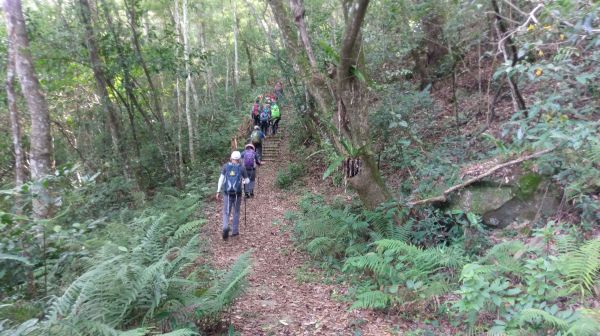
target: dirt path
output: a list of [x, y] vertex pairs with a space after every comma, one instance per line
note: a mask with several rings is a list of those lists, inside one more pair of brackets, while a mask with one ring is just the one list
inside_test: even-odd
[[[299, 194], [283, 191], [276, 187], [274, 181], [278, 170], [287, 168], [289, 155], [282, 149], [281, 160], [264, 164], [259, 170], [259, 179], [254, 198], [247, 201], [247, 222], [244, 221], [244, 204], [242, 203], [240, 222], [240, 236], [223, 241], [221, 235], [222, 203], [206, 215], [212, 225], [207, 226], [215, 266], [221, 268], [229, 267], [242, 252], [252, 249], [253, 266], [246, 293], [236, 300], [228, 317], [237, 331], [244, 335], [388, 335], [390, 328], [382, 325], [382, 317], [366, 311], [348, 311], [349, 303], [333, 300], [332, 295], [344, 293], [346, 288], [339, 285], [328, 285], [319, 283], [320, 275], [317, 270], [307, 269], [306, 263], [308, 256], [294, 246], [291, 240], [293, 232], [293, 224], [283, 218], [288, 210], [295, 210]], [[281, 146], [288, 148], [283, 141]]]

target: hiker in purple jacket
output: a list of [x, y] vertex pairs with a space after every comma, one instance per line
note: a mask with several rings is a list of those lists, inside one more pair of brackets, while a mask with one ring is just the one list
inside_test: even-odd
[[260, 160], [253, 144], [250, 143], [245, 146], [245, 150], [241, 154], [242, 159], [242, 163], [248, 174], [249, 182], [245, 187], [245, 197], [247, 198], [255, 196], [253, 192], [255, 183], [256, 175], [256, 171], [257, 167], [261, 164]]

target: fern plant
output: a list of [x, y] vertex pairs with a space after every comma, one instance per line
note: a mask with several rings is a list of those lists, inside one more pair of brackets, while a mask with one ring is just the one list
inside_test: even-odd
[[[470, 325], [474, 326], [479, 316], [486, 311], [494, 313], [498, 316], [489, 334], [498, 335], [524, 334], [528, 335], [550, 333], [557, 335], [596, 335], [600, 325], [600, 321], [593, 311], [582, 309], [586, 303], [583, 299], [597, 286], [600, 258], [600, 244], [598, 238], [579, 245], [571, 236], [553, 236], [559, 256], [551, 255], [547, 247], [527, 246], [518, 241], [511, 241], [498, 244], [476, 263], [466, 264], [461, 275], [462, 285], [458, 293], [461, 299], [455, 303], [455, 308], [467, 315]], [[580, 302], [576, 303], [572, 296], [573, 291], [580, 294]]]
[[577, 249], [571, 252], [564, 254], [561, 259], [561, 264], [567, 277], [567, 281], [571, 290], [578, 293], [582, 300], [586, 294], [593, 291], [594, 285], [597, 285], [600, 273], [600, 239], [595, 239], [587, 242]]
[[398, 240], [385, 239], [376, 241], [372, 244], [375, 250], [359, 256], [348, 258], [342, 270], [346, 271], [363, 272], [371, 276], [375, 283], [372, 290], [360, 293], [352, 308], [369, 308], [380, 309], [407, 302], [425, 302], [450, 290], [453, 271], [461, 267], [464, 262], [464, 252], [456, 247], [434, 248], [424, 249], [406, 242]]
[[301, 202], [302, 215], [297, 220], [295, 229], [300, 242], [304, 243], [305, 248], [312, 256], [330, 260], [331, 261], [345, 257], [359, 254], [365, 251], [367, 247], [369, 227], [368, 223], [362, 219], [360, 215], [351, 213], [349, 208], [338, 209], [324, 204], [322, 199], [310, 197]]
[[90, 267], [65, 289], [63, 295], [53, 300], [43, 321], [29, 321], [25, 324], [9, 330], [5, 334], [15, 333], [25, 327], [30, 335], [145, 335], [152, 329], [158, 328], [163, 331], [172, 331], [171, 335], [191, 335], [196, 333], [186, 327], [199, 320], [204, 324], [214, 323], [218, 318], [219, 313], [229, 305], [243, 290], [246, 276], [250, 268], [249, 251], [240, 257], [227, 274], [212, 281], [198, 271], [189, 271], [199, 268], [196, 264], [200, 254], [198, 230], [203, 221], [188, 220], [197, 208], [198, 200], [195, 196], [182, 199], [170, 198], [129, 223], [132, 234], [127, 247], [108, 242], [89, 262]]

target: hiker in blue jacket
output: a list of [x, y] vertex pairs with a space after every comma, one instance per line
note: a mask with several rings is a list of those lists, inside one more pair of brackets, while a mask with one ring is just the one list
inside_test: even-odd
[[217, 201], [219, 198], [220, 192], [223, 191], [224, 206], [223, 209], [223, 231], [222, 236], [224, 240], [227, 240], [230, 231], [229, 224], [229, 218], [233, 209], [232, 237], [239, 235], [239, 219], [242, 196], [242, 191], [243, 185], [249, 182], [247, 171], [241, 163], [241, 155], [239, 151], [234, 151], [231, 155], [231, 161], [223, 166], [221, 172], [219, 179], [216, 197]]

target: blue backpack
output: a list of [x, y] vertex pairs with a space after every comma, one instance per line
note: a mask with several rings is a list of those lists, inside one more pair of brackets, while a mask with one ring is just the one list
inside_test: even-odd
[[228, 194], [241, 194], [242, 190], [242, 185], [241, 166], [229, 163], [228, 163], [225, 169], [225, 175], [224, 192]]
[[260, 115], [260, 121], [263, 122], [267, 122], [269, 118], [269, 112], [267, 108], [264, 108]]

